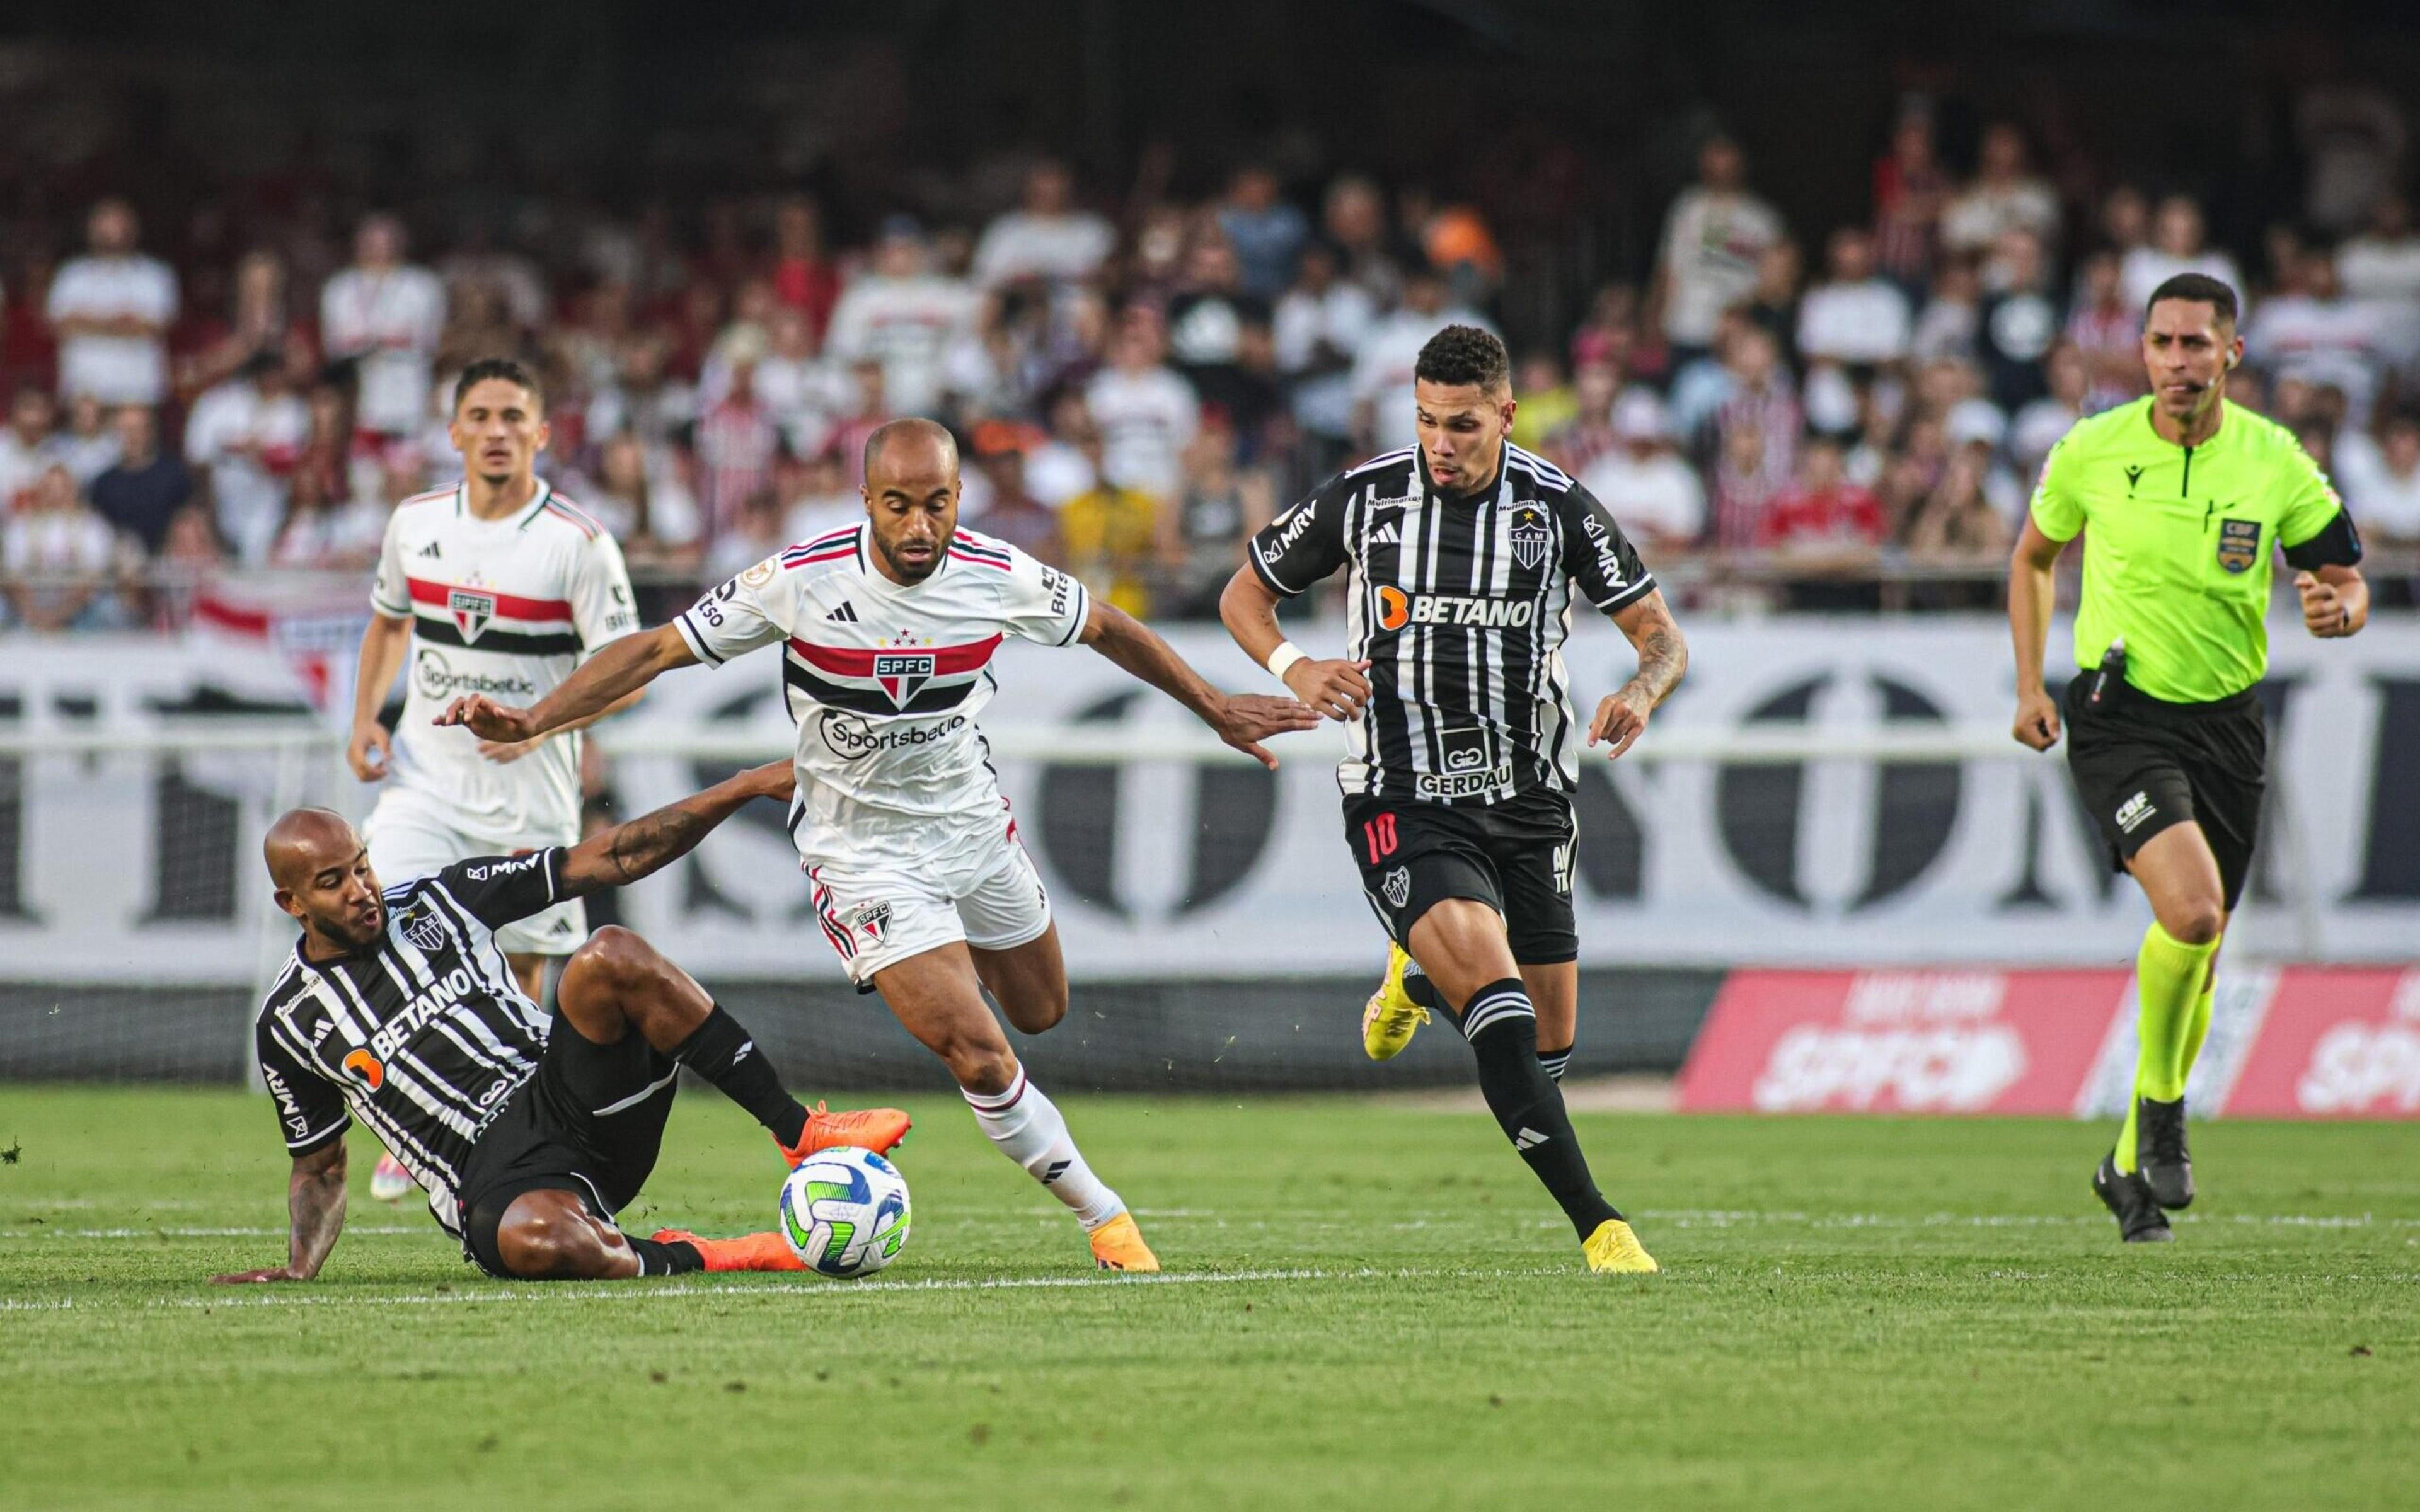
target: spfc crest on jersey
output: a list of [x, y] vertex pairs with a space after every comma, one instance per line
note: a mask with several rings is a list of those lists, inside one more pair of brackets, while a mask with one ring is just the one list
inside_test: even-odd
[[400, 918], [404, 939], [425, 954], [438, 952], [445, 947], [446, 939], [443, 924], [425, 903], [415, 903]]
[[1535, 570], [1544, 562], [1552, 545], [1552, 532], [1542, 515], [1534, 509], [1523, 509], [1516, 517], [1509, 532], [1512, 548], [1515, 559], [1524, 569]]
[[447, 609], [466, 645], [475, 641], [496, 614], [497, 600], [494, 594], [470, 588], [455, 587], [448, 590]]
[[936, 673], [937, 658], [933, 652], [896, 653], [883, 652], [875, 656], [873, 676], [897, 707], [904, 708]]
[[2258, 520], [2223, 518], [2220, 522], [2220, 532], [2216, 550], [2218, 563], [2230, 574], [2241, 574], [2250, 569], [2257, 561], [2261, 524]]

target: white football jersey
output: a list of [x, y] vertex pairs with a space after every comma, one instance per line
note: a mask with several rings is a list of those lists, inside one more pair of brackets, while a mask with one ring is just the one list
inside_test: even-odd
[[990, 663], [1009, 634], [1052, 646], [1074, 643], [1090, 615], [1088, 594], [1079, 582], [1001, 540], [959, 528], [939, 570], [913, 587], [894, 583], [869, 561], [868, 525], [861, 524], [807, 540], [751, 567], [706, 594], [673, 622], [692, 651], [710, 667], [766, 645], [783, 644], [784, 695], [798, 732], [792, 828], [805, 853], [814, 840], [823, 855], [851, 841], [930, 829], [938, 820], [998, 818], [1002, 803], [976, 720], [998, 687]]
[[386, 783], [440, 800], [462, 833], [501, 845], [576, 842], [580, 810], [580, 733], [560, 734], [514, 763], [496, 764], [478, 755], [478, 738], [466, 729], [430, 723], [458, 694], [485, 693], [507, 704], [526, 707], [557, 687], [587, 655], [637, 627], [637, 614], [620, 548], [597, 522], [540, 481], [533, 502], [504, 519], [485, 521], [469, 513], [462, 485], [409, 499], [396, 508], [386, 530], [371, 603], [378, 614], [412, 620], [406, 705], [393, 738], [394, 768]]

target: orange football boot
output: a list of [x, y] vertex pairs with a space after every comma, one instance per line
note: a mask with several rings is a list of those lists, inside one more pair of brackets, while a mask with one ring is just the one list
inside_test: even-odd
[[797, 1147], [776, 1145], [793, 1169], [817, 1151], [839, 1147], [857, 1147], [886, 1154], [903, 1142], [913, 1125], [907, 1112], [890, 1107], [831, 1113], [821, 1101], [812, 1109]]
[[690, 1231], [668, 1228], [658, 1231], [650, 1237], [657, 1242], [687, 1242], [698, 1251], [707, 1273], [748, 1272], [801, 1272], [807, 1269], [780, 1233], [767, 1231], [721, 1240], [704, 1238]]
[[1099, 1269], [1129, 1273], [1156, 1273], [1162, 1268], [1156, 1255], [1143, 1240], [1131, 1213], [1121, 1213], [1089, 1234], [1091, 1248]]

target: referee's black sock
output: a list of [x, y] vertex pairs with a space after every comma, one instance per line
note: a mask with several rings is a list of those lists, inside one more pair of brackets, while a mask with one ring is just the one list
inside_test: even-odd
[[643, 1276], [659, 1276], [704, 1272], [706, 1262], [697, 1248], [689, 1242], [677, 1241], [660, 1242], [626, 1235], [624, 1240], [640, 1258]]
[[1507, 978], [1479, 990], [1458, 1019], [1475, 1053], [1482, 1094], [1496, 1119], [1533, 1172], [1560, 1206], [1583, 1240], [1606, 1221], [1621, 1217], [1596, 1188], [1567, 1116], [1558, 1086], [1542, 1064], [1537, 1046], [1535, 1012], [1519, 978]]
[[795, 1148], [804, 1132], [808, 1111], [786, 1090], [769, 1058], [737, 1020], [717, 1004], [700, 1026], [672, 1051], [674, 1058], [711, 1083], [766, 1127], [784, 1148]]

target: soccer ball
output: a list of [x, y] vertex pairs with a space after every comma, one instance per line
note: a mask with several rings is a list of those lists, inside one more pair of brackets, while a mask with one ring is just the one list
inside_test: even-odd
[[861, 1277], [881, 1271], [896, 1257], [908, 1238], [911, 1213], [908, 1188], [897, 1169], [881, 1155], [861, 1148], [839, 1147], [820, 1151], [795, 1168], [783, 1183], [779, 1198], [780, 1230], [799, 1259], [812, 1270], [835, 1277]]

